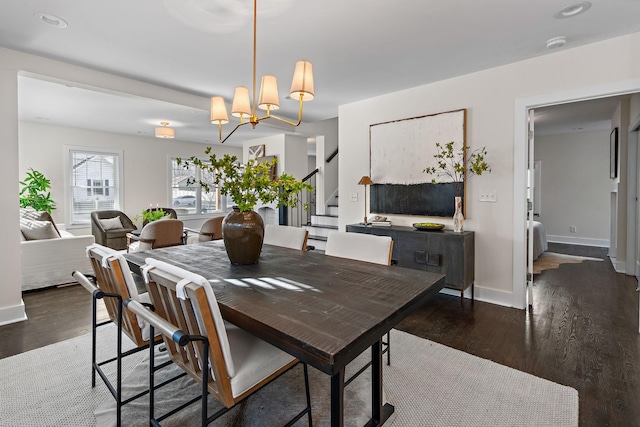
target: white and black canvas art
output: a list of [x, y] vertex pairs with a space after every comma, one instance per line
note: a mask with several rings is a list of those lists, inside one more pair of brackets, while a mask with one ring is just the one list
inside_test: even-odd
[[465, 125], [466, 119], [466, 109], [370, 125], [370, 175], [374, 184], [370, 186], [371, 213], [415, 215], [442, 217], [452, 217], [455, 211], [454, 200], [456, 191], [454, 182], [440, 182], [435, 184], [431, 182], [433, 177], [424, 173], [424, 169], [435, 164], [436, 143], [445, 144], [454, 140], [454, 147], [461, 148], [466, 145]]

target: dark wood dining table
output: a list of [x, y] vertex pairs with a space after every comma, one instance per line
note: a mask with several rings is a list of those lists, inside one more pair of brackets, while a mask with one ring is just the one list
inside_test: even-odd
[[444, 287], [444, 275], [393, 266], [386, 266], [328, 256], [316, 251], [300, 251], [264, 244], [258, 264], [249, 265], [231, 265], [221, 241], [208, 242], [125, 254], [132, 271], [139, 272], [147, 257], [158, 259], [201, 275], [210, 281], [224, 319], [229, 321], [327, 374], [331, 376], [331, 426], [343, 426], [345, 366], [370, 347], [372, 358], [372, 415], [366, 426], [381, 426], [394, 411], [393, 405], [383, 402], [382, 363], [382, 337], [402, 320]]

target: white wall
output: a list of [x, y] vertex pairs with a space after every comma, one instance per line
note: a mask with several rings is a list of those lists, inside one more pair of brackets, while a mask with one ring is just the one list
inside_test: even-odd
[[[28, 122], [20, 122], [19, 163], [20, 176], [23, 177], [29, 167], [45, 174], [52, 182], [51, 196], [56, 202], [57, 209], [51, 213], [57, 223], [65, 223], [64, 164], [64, 145], [75, 145], [89, 147], [123, 150], [123, 175], [124, 205], [122, 210], [132, 219], [150, 206], [171, 207], [169, 184], [169, 159], [173, 157], [189, 157], [194, 155], [203, 158], [206, 145], [173, 139], [169, 140], [158, 139], [154, 137], [140, 137]], [[213, 146], [212, 153], [241, 156], [241, 149], [217, 144]], [[90, 228], [78, 228], [72, 229], [66, 228], [75, 235], [91, 234]]]
[[332, 161], [327, 163], [326, 158], [332, 154], [338, 147], [338, 118], [334, 118], [314, 123], [304, 123], [300, 125], [301, 131], [308, 135], [313, 135], [317, 138], [316, 145], [316, 165], [312, 170], [318, 167], [319, 171], [317, 177], [318, 197], [320, 202], [318, 205], [319, 213], [324, 213], [324, 206], [331, 198], [338, 188], [339, 169], [339, 161], [340, 155], [334, 157]]
[[[101, 90], [115, 91], [200, 109], [208, 110], [209, 102], [208, 98], [161, 87], [151, 84], [93, 70], [3, 48], [0, 48], [0, 88], [2, 93], [0, 104], [0, 122], [3, 130], [2, 149], [3, 153], [0, 171], [0, 185], [3, 189], [3, 194], [17, 194], [19, 187], [18, 183], [21, 178], [18, 165], [19, 159], [17, 75], [21, 73], [42, 76], [56, 80], [70, 81], [82, 87], [97, 88]], [[21, 299], [21, 276], [19, 230], [17, 226], [14, 231], [3, 234], [4, 257], [0, 257], [0, 267], [3, 272], [3, 279], [0, 283], [0, 324], [24, 319], [24, 310]], [[4, 209], [0, 210], [0, 219], [4, 224], [19, 223], [19, 203], [12, 203], [7, 199]]]
[[[521, 242], [525, 235], [514, 237], [514, 113], [517, 102], [521, 99], [553, 93], [564, 92], [637, 78], [640, 74], [640, 33], [626, 36], [543, 56], [346, 105], [339, 107], [340, 194], [359, 193], [359, 201], [363, 190], [356, 185], [360, 176], [369, 174], [369, 124], [467, 108], [467, 144], [474, 148], [486, 146], [493, 173], [471, 179], [468, 188], [466, 229], [475, 231], [476, 261], [476, 295], [481, 299], [507, 305], [523, 306], [519, 296], [514, 291], [514, 270], [513, 245], [514, 239]], [[347, 202], [340, 203], [340, 227], [360, 221], [361, 203]], [[478, 203], [478, 193], [487, 190], [496, 190], [497, 203]], [[391, 216], [393, 224], [408, 225], [425, 218], [409, 216]], [[452, 220], [445, 220], [448, 226], [452, 225]]]
[[0, 72], [0, 126], [2, 130], [0, 165], [0, 173], [2, 177], [0, 181], [0, 194], [4, 195], [0, 212], [0, 224], [15, 224], [15, 227], [5, 227], [2, 234], [3, 249], [0, 258], [0, 270], [3, 276], [0, 282], [0, 325], [11, 322], [25, 319], [26, 315], [21, 297], [21, 261], [20, 250], [19, 209], [17, 201], [17, 195], [19, 190], [18, 179], [18, 128], [17, 97], [17, 71], [3, 68]]
[[[541, 214], [538, 220], [543, 223], [549, 240], [568, 243], [583, 244], [591, 244], [608, 247], [610, 215], [609, 211], [610, 191], [609, 164], [609, 130], [579, 132], [559, 135], [535, 136], [535, 160], [541, 160]], [[570, 233], [570, 226], [576, 226], [576, 233]]]

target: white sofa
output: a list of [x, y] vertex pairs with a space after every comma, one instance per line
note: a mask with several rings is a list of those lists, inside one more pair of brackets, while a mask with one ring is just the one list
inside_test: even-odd
[[21, 240], [22, 280], [22, 291], [31, 290], [75, 282], [71, 272], [77, 270], [86, 273], [92, 272], [91, 264], [86, 254], [86, 247], [94, 243], [95, 239], [93, 235], [76, 236], [58, 227], [59, 238], [36, 240]]

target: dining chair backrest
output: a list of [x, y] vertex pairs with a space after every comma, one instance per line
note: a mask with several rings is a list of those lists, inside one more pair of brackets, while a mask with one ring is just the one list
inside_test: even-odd
[[325, 254], [331, 256], [363, 261], [384, 265], [390, 265], [393, 246], [393, 241], [391, 237], [366, 234], [332, 231], [328, 234]]
[[218, 217], [210, 218], [203, 223], [198, 234], [198, 241], [202, 242], [222, 239], [222, 224], [224, 217], [220, 216]]
[[[126, 261], [121, 253], [101, 245], [95, 244], [87, 247], [87, 256], [89, 257], [98, 286], [105, 293], [121, 295], [123, 301], [130, 298], [140, 302], [150, 302], [145, 294], [140, 295], [137, 288], [136, 283]], [[122, 331], [139, 347], [147, 344], [149, 339], [149, 330], [145, 322], [138, 318], [134, 313], [124, 310], [122, 317]], [[114, 298], [103, 298], [110, 319], [117, 324], [118, 300]]]
[[235, 370], [224, 322], [213, 291], [205, 278], [175, 266], [148, 257], [143, 271], [156, 314], [190, 335], [202, 335], [209, 339], [209, 355], [203, 354], [202, 342], [194, 341], [183, 347], [167, 337], [163, 337], [171, 360], [195, 378], [201, 378], [203, 366], [209, 366], [211, 370], [208, 387], [210, 393], [228, 407], [234, 404], [231, 381], [235, 374]]
[[144, 226], [140, 233], [138, 251], [154, 249], [179, 245], [183, 244], [183, 223], [181, 220], [173, 219], [163, 219], [161, 220], [154, 221]]
[[263, 243], [266, 244], [289, 248], [293, 249], [304, 250], [306, 249], [308, 236], [308, 231], [302, 228], [289, 226], [270, 224], [265, 225], [265, 230]]

